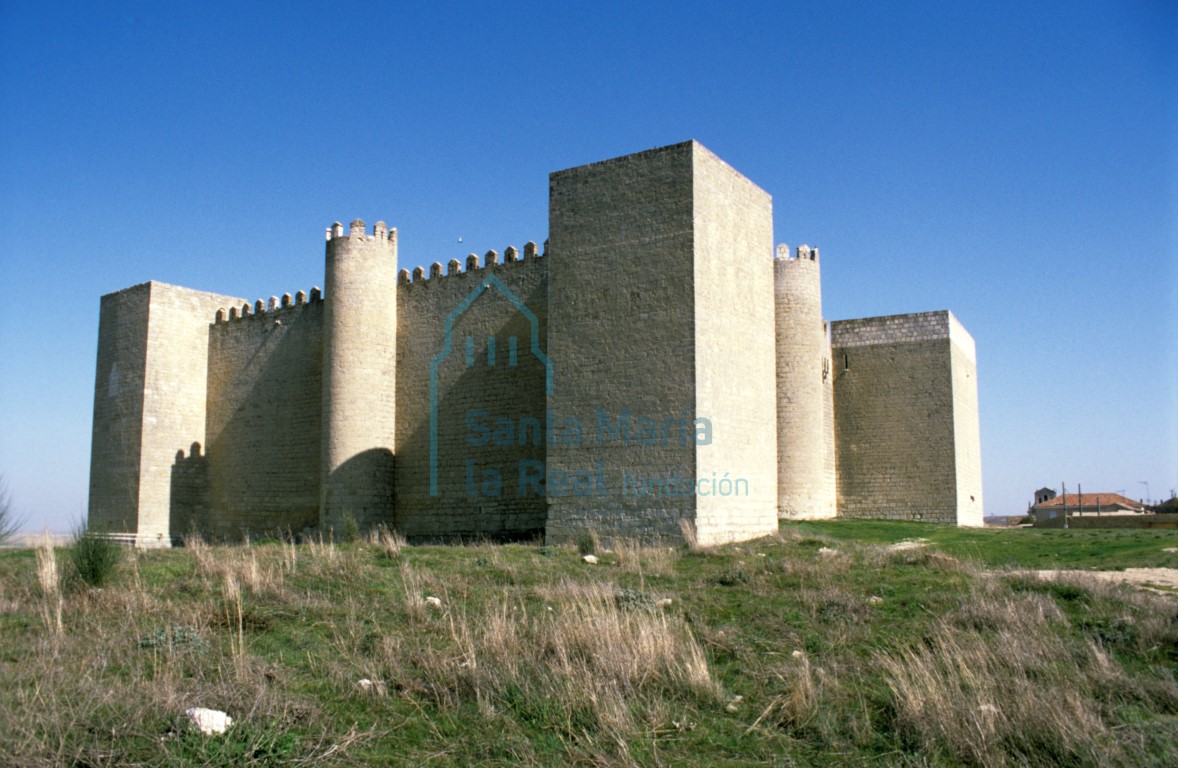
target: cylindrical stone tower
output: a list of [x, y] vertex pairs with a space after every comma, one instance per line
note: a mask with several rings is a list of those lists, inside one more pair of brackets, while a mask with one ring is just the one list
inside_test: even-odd
[[832, 456], [833, 425], [828, 418], [827, 401], [831, 385], [829, 351], [821, 310], [819, 251], [802, 245], [792, 258], [787, 245], [778, 246], [775, 262], [775, 300], [776, 322], [778, 448], [778, 514], [780, 518], [807, 519], [834, 517], [836, 513], [834, 471], [827, 465]]
[[322, 454], [323, 475], [321, 487], [320, 524], [323, 533], [340, 534], [349, 515], [363, 528], [379, 522], [392, 523], [394, 486], [393, 465], [395, 430], [397, 232], [378, 221], [371, 236], [366, 235], [364, 221], [352, 221], [347, 237], [338, 221], [327, 232], [323, 345]]

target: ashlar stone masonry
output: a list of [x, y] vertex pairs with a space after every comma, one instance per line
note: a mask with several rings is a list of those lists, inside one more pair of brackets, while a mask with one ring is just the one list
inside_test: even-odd
[[89, 512], [92, 527], [135, 535], [141, 546], [168, 545], [191, 531], [219, 539], [281, 530], [326, 532], [384, 524], [416, 539], [574, 537], [584, 531], [648, 541], [674, 541], [689, 525], [703, 544], [754, 538], [775, 530], [778, 520], [850, 516], [981, 524], [982, 506], [975, 349], [969, 334], [948, 311], [827, 323], [822, 315], [818, 248], [773, 246], [771, 197], [694, 140], [551, 174], [549, 240], [409, 271], [398, 267], [397, 232], [379, 221], [370, 231], [361, 220], [327, 228], [325, 286], [256, 302], [148, 281], [101, 298]]

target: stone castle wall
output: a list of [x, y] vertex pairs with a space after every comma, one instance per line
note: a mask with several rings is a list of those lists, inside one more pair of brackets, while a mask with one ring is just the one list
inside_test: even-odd
[[382, 222], [376, 223], [370, 236], [362, 220], [352, 221], [346, 236], [338, 222], [327, 232], [325, 282], [327, 297], [324, 313], [322, 412], [322, 466], [320, 526], [324, 531], [342, 531], [350, 521], [365, 527], [380, 523], [389, 524], [394, 501], [394, 456], [396, 435], [397, 327], [397, 234]]
[[[401, 384], [397, 389], [396, 506], [384, 522], [415, 538], [542, 536], [546, 512], [544, 496], [519, 487], [519, 462], [544, 463], [545, 443], [525, 418], [543, 427], [545, 420], [545, 366], [532, 353], [530, 325], [506, 296], [518, 297], [537, 318], [538, 348], [544, 351], [547, 338], [547, 264], [530, 243], [525, 261], [512, 249], [484, 269], [477, 256], [465, 272], [454, 266], [449, 276], [404, 275], [398, 285], [397, 353]], [[245, 531], [299, 530], [320, 525], [324, 316], [327, 303], [315, 288], [309, 301], [305, 295], [220, 309], [209, 329], [207, 445], [174, 457], [171, 511], [173, 536], [195, 531], [214, 538], [238, 538]], [[440, 494], [430, 495], [430, 364], [443, 345], [445, 319], [489, 274], [507, 291], [492, 289], [477, 297], [453, 324], [454, 353], [439, 365]], [[499, 493], [484, 495], [486, 472], [499, 471], [504, 483]], [[510, 419], [514, 445], [504, 445], [503, 419]], [[487, 338], [496, 337], [496, 365], [489, 364]], [[465, 339], [480, 341], [468, 367]], [[466, 459], [473, 460], [474, 486], [467, 480]], [[518, 445], [519, 431], [527, 432], [525, 445]], [[530, 482], [537, 470], [528, 467]]]
[[103, 296], [101, 300], [97, 357], [89, 495], [89, 525], [96, 530], [134, 531], [138, 530], [139, 469], [143, 423], [143, 407], [150, 284], [146, 283]]
[[838, 516], [838, 490], [836, 431], [834, 405], [834, 359], [831, 338], [830, 323], [824, 323], [824, 368], [822, 445], [823, 455], [823, 479], [822, 498], [833, 512], [833, 516]]
[[[199, 483], [189, 484], [194, 498], [176, 494], [179, 515], [187, 515], [190, 525], [173, 528], [183, 535], [191, 525], [204, 534], [219, 538], [240, 536], [243, 530], [299, 530], [319, 524], [323, 323], [325, 304], [316, 288], [309, 299], [303, 292], [274, 301], [277, 307], [257, 306], [233, 307], [233, 317], [224, 311], [209, 329], [207, 444], [203, 461], [208, 467], [208, 485], [203, 498]], [[207, 508], [203, 517], [184, 507], [202, 504]], [[189, 455], [186, 461], [200, 466], [199, 457]]]
[[658, 479], [695, 477], [695, 441], [682, 438], [676, 428], [649, 441], [637, 436], [637, 420], [648, 419], [660, 424], [685, 412], [695, 416], [694, 275], [692, 201], [692, 155], [689, 145], [682, 144], [551, 174], [550, 179], [550, 269], [549, 348], [554, 367], [554, 390], [548, 408], [562, 419], [574, 419], [585, 428], [583, 437], [550, 445], [547, 462], [549, 475], [583, 480], [583, 486], [568, 485], [565, 492], [549, 495], [548, 537], [559, 541], [589, 529], [611, 536], [657, 539], [676, 535], [682, 518], [695, 522], [694, 502], [656, 490]]
[[983, 526], [982, 467], [980, 445], [980, 423], [975, 341], [952, 313], [947, 313], [949, 318], [950, 348], [950, 363], [952, 368], [954, 456], [956, 490], [957, 494], [956, 521], [958, 525]]
[[173, 468], [177, 449], [203, 441], [205, 434], [209, 320], [217, 308], [241, 299], [152, 282], [104, 297], [100, 320], [91, 487], [91, 520], [94, 526], [135, 533], [143, 546], [164, 546], [170, 542]]
[[777, 467], [775, 326], [772, 203], [769, 195], [702, 146], [692, 142], [693, 225], [694, 297], [695, 414], [712, 422], [711, 444], [697, 446], [695, 459], [697, 536], [702, 545], [760, 537], [777, 529], [778, 472]]
[[[769, 197], [701, 146], [690, 142], [551, 174], [550, 231], [553, 255], [550, 270], [550, 349], [556, 372], [550, 411], [588, 426], [584, 440], [550, 445], [548, 455], [549, 473], [586, 479], [586, 493], [549, 494], [548, 537], [560, 540], [585, 529], [648, 540], [677, 538], [681, 519], [694, 524], [702, 543], [767, 534], [775, 525], [776, 487], [773, 388], [772, 230]], [[697, 444], [695, 418], [711, 422], [709, 444]], [[727, 481], [740, 491], [713, 495], [712, 483]]]
[[428, 278], [422, 269], [411, 282], [404, 272], [398, 290], [398, 366], [395, 525], [412, 537], [523, 537], [543, 534], [546, 516], [545, 498], [537, 490], [545, 458], [546, 367], [549, 263], [530, 242], [522, 254], [509, 247], [502, 256], [489, 251], [485, 264], [476, 254], [468, 257], [465, 266], [452, 260], [445, 276], [437, 263]]

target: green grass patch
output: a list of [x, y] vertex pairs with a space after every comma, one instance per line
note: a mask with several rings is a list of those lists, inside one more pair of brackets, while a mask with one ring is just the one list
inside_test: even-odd
[[1165, 552], [1169, 548], [1178, 549], [1178, 529], [1090, 529], [1080, 530], [1013, 528], [967, 528], [940, 524], [839, 519], [841, 520], [783, 523], [783, 529], [807, 537], [824, 537], [829, 540], [888, 545], [907, 540], [923, 539], [938, 550], [955, 557], [972, 560], [988, 566], [1045, 569], [1059, 568], [1100, 570], [1123, 569], [1129, 567], [1159, 567], [1178, 568], [1178, 552]]
[[[1116, 544], [1101, 553], [1089, 536], [1061, 538], [1058, 531], [966, 531], [929, 525], [843, 522], [785, 524], [779, 536], [699, 551], [594, 543], [598, 565], [584, 564], [578, 548], [531, 545], [407, 546], [391, 533], [350, 542], [283, 543], [147, 551], [128, 558], [120, 578], [104, 587], [53, 591], [49, 559], [20, 551], [0, 552], [0, 711], [6, 714], [0, 764], [271, 765], [820, 765], [873, 763], [884, 766], [1171, 765], [1178, 763], [1178, 600], [1080, 576], [1051, 580], [997, 566], [1038, 567], [1065, 542], [1088, 552], [1089, 567], [1160, 565], [1156, 551], [1172, 544], [1150, 532], [1115, 531]], [[178, 715], [192, 705], [226, 710], [236, 723], [225, 735], [208, 738], [176, 727]], [[925, 546], [893, 550], [889, 544], [923, 538]]]

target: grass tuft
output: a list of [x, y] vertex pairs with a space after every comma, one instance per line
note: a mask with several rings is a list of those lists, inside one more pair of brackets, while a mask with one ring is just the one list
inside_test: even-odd
[[45, 538], [36, 551], [38, 581], [43, 602], [41, 608], [43, 622], [49, 634], [55, 638], [63, 634], [63, 623], [62, 616], [64, 600], [62, 595], [59, 575], [53, 543], [47, 534]]
[[368, 541], [370, 545], [378, 549], [385, 558], [394, 560], [400, 557], [403, 549], [407, 544], [405, 538], [394, 529], [389, 528], [383, 524], [378, 524], [368, 533]]
[[125, 558], [125, 550], [123, 545], [99, 532], [90, 530], [84, 521], [76, 528], [72, 544], [68, 551], [73, 575], [83, 584], [90, 587], [100, 588], [109, 585], [114, 581]]

